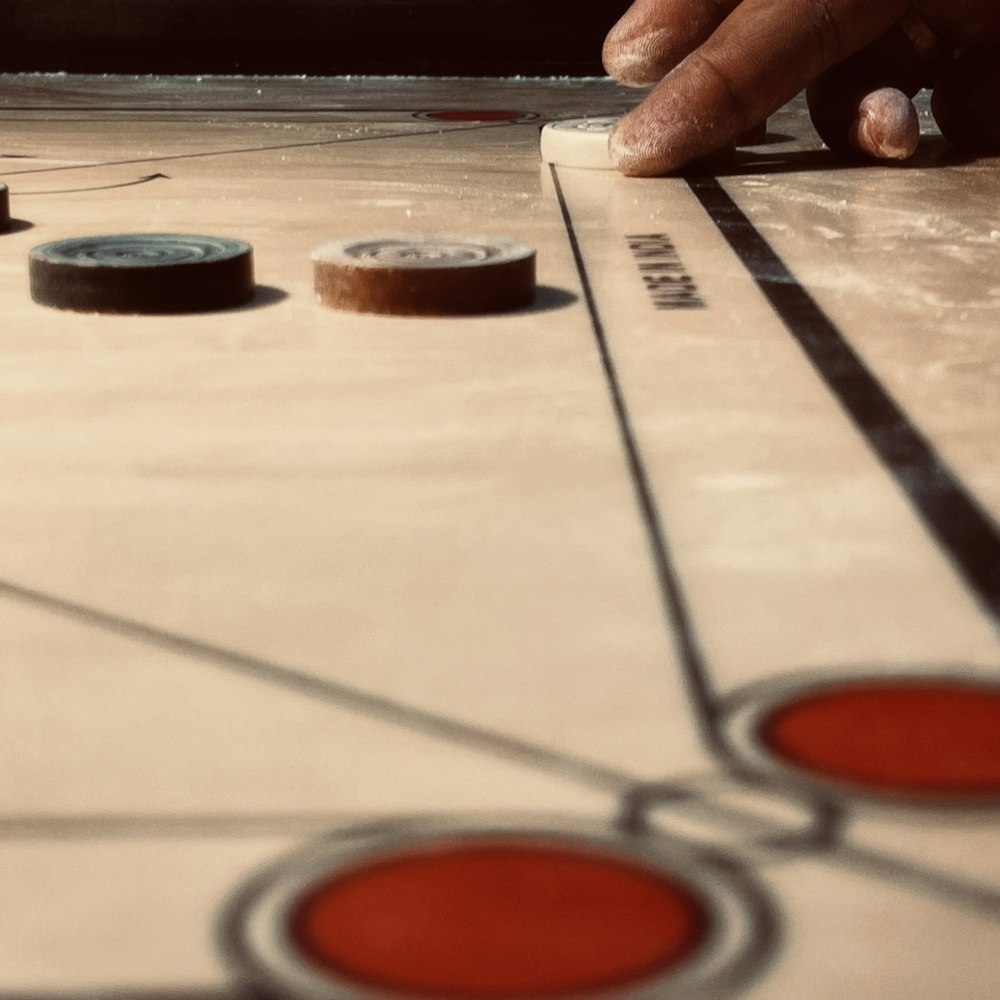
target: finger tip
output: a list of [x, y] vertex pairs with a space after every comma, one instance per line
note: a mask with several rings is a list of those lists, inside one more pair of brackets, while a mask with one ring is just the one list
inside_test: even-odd
[[912, 103], [904, 92], [887, 86], [867, 94], [859, 103], [857, 117], [851, 130], [851, 143], [858, 151], [877, 159], [901, 161], [909, 158], [916, 151], [920, 137], [919, 119]]
[[608, 146], [609, 157], [614, 168], [626, 176], [642, 176], [646, 165], [646, 157], [636, 140], [634, 127], [627, 114], [618, 122], [609, 135]]
[[736, 143], [711, 128], [699, 127], [697, 122], [680, 113], [666, 114], [662, 108], [653, 109], [641, 107], [621, 118], [609, 136], [608, 151], [613, 166], [624, 175], [634, 177], [655, 177], [687, 172], [713, 173], [731, 169], [736, 157]]
[[631, 136], [626, 133], [613, 133], [609, 138], [608, 150], [612, 164], [619, 172], [628, 177], [659, 177], [681, 173], [712, 174], [731, 169], [735, 160], [736, 152], [735, 143], [727, 143], [720, 147], [706, 152], [694, 147], [688, 148], [678, 137], [662, 133], [641, 133]]
[[669, 156], [664, 149], [661, 137], [650, 134], [632, 122], [620, 123], [610, 135], [608, 148], [612, 165], [623, 175], [631, 177], [645, 177], [656, 176], [668, 171], [671, 166]]
[[670, 32], [664, 29], [646, 30], [639, 33], [619, 26], [611, 31], [605, 41], [602, 53], [603, 64], [607, 73], [620, 83], [629, 86], [643, 87], [658, 82], [669, 68], [669, 61], [665, 55], [671, 48]]

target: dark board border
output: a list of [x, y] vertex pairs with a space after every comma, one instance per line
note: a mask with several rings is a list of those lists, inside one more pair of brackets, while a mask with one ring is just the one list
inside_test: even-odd
[[628, 5], [625, 0], [277, 0], [0, 0], [4, 43], [0, 48], [0, 72], [290, 74], [323, 75], [367, 74], [512, 76], [601, 75], [600, 48], [605, 33]]

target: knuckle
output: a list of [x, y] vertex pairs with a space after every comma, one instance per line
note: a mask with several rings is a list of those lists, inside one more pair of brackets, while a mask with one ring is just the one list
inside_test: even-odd
[[750, 121], [756, 113], [744, 96], [740, 87], [725, 63], [721, 62], [703, 49], [698, 49], [688, 57], [693, 72], [707, 79], [713, 93], [721, 100], [723, 107], [718, 109], [723, 115], [741, 127]]

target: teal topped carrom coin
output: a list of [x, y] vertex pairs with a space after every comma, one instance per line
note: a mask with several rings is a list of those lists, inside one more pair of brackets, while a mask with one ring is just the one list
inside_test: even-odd
[[31, 297], [42, 305], [83, 312], [130, 314], [161, 314], [211, 311], [239, 306], [251, 300], [255, 293], [251, 246], [243, 241], [209, 236], [172, 234], [124, 234], [78, 237], [41, 245], [29, 251]]

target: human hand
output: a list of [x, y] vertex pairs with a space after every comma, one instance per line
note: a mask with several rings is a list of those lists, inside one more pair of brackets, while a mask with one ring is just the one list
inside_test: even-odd
[[604, 60], [608, 72], [625, 84], [658, 84], [640, 106], [624, 117], [611, 135], [610, 150], [615, 165], [627, 175], [664, 175], [723, 147], [765, 119], [808, 85], [811, 116], [822, 138], [837, 152], [854, 151], [881, 158], [902, 159], [914, 151], [920, 133], [910, 97], [925, 86], [935, 86], [933, 109], [943, 133], [955, 143], [985, 152], [1000, 150], [1000, 4], [994, 0], [636, 0], [604, 42]]

